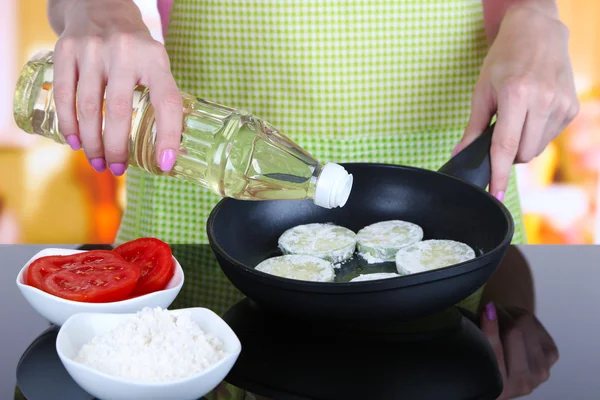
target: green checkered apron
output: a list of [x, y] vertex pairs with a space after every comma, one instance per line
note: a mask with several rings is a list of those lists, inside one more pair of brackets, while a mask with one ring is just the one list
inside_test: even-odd
[[[174, 76], [182, 90], [225, 105], [245, 109], [271, 122], [321, 161], [394, 163], [436, 169], [448, 160], [468, 121], [471, 94], [487, 49], [484, 31], [481, 0], [177, 0], [173, 6], [166, 42]], [[205, 226], [209, 213], [220, 198], [203, 188], [172, 178], [154, 176], [132, 167], [127, 174], [127, 207], [118, 237], [118, 242], [151, 235], [175, 245], [174, 250], [185, 269], [186, 285], [174, 306], [205, 306], [222, 313], [241, 298], [222, 273], [208, 247]], [[514, 176], [505, 199], [518, 227], [513, 242], [520, 243], [525, 240]], [[468, 306], [476, 308], [478, 295], [473, 295]]]

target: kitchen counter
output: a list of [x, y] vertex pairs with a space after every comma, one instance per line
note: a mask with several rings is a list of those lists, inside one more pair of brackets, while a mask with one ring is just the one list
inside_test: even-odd
[[[600, 246], [519, 246], [520, 250], [528, 261], [532, 273], [535, 291], [536, 315], [554, 339], [560, 353], [560, 359], [551, 371], [550, 379], [524, 399], [576, 399], [580, 400], [597, 399], [600, 394], [600, 379], [596, 378], [600, 367], [600, 314], [597, 310], [600, 305]], [[0, 310], [0, 355], [0, 399], [12, 399], [16, 383], [15, 370], [20, 357], [33, 340], [51, 325], [38, 315], [21, 296], [15, 284], [16, 275], [24, 263], [39, 250], [50, 246], [26, 245], [0, 246], [0, 299], [2, 306]], [[78, 246], [59, 246], [73, 248]]]

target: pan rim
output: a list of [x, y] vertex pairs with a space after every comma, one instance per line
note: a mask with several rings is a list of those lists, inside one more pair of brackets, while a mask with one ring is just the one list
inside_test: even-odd
[[[510, 212], [503, 203], [483, 189], [471, 183], [443, 173], [422, 168], [393, 164], [352, 162], [354, 163], [342, 163], [341, 166], [364, 166], [405, 170], [432, 175], [441, 175], [448, 179], [452, 179], [459, 184], [466, 185], [479, 192], [493, 202], [501, 210], [507, 225], [505, 237], [495, 248], [473, 259], [442, 268], [391, 278], [359, 282], [317, 282], [296, 280], [277, 276], [261, 272], [238, 261], [225, 252], [215, 239], [215, 220], [224, 203], [229, 201], [242, 201], [229, 198], [222, 198], [212, 210], [207, 221], [206, 229], [210, 247], [217, 255], [246, 275], [253, 278], [266, 278], [264, 284], [292, 291], [333, 294], [342, 294], [386, 291], [438, 281], [464, 274], [483, 267], [509, 246], [514, 234], [514, 221]], [[219, 267], [224, 268], [219, 262]]]

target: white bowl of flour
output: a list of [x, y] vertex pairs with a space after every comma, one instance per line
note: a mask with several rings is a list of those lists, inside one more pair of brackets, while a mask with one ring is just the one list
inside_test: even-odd
[[69, 318], [62, 327], [56, 341], [57, 352], [64, 366], [75, 382], [91, 395], [104, 400], [137, 400], [141, 399], [168, 400], [196, 400], [213, 390], [227, 375], [235, 363], [241, 351], [241, 343], [230, 327], [214, 312], [203, 308], [193, 308], [169, 311], [158, 308], [147, 308], [135, 314], [107, 314], [87, 313], [77, 314]]

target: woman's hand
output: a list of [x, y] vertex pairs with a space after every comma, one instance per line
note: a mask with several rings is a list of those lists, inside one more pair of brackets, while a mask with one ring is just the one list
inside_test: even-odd
[[[73, 149], [82, 147], [92, 166], [98, 171], [104, 171], [108, 165], [113, 174], [122, 175], [126, 170], [128, 159], [128, 138], [131, 126], [133, 93], [134, 87], [139, 84], [149, 87], [151, 101], [155, 109], [157, 129], [156, 149], [158, 165], [165, 171], [172, 169], [180, 142], [183, 110], [181, 96], [170, 70], [169, 59], [163, 45], [153, 39], [143, 21], [139, 10], [133, 2], [120, 0], [55, 0], [48, 12], [60, 13], [62, 18], [52, 15], [55, 28], [61, 32], [55, 50], [54, 95], [58, 116], [59, 128]], [[103, 99], [106, 94], [104, 135], [102, 135]]]
[[513, 163], [526, 163], [538, 156], [553, 139], [571, 122], [578, 112], [579, 106], [575, 90], [573, 74], [568, 51], [568, 30], [548, 8], [553, 6], [549, 0], [523, 1], [509, 8], [504, 16], [497, 35], [484, 62], [472, 99], [471, 116], [463, 138], [455, 150], [454, 155], [472, 142], [488, 127], [493, 114], [498, 116], [492, 141], [490, 193], [502, 201], [507, 187]]
[[503, 391], [498, 400], [504, 400], [525, 395], [530, 393], [549, 378], [550, 370], [559, 357], [557, 348], [553, 340], [546, 330], [534, 315], [516, 307], [496, 308], [492, 302], [485, 307], [481, 317], [481, 328], [488, 338], [496, 356], [503, 382]]

